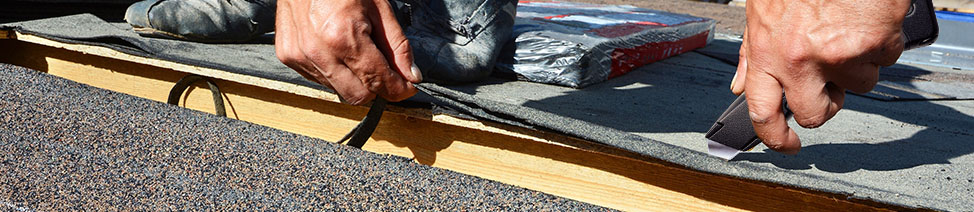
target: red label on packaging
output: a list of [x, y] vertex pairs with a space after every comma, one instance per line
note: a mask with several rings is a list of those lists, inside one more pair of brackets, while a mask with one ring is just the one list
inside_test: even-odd
[[614, 50], [611, 55], [612, 61], [611, 71], [608, 77], [610, 79], [627, 73], [638, 67], [698, 48], [705, 46], [709, 37], [709, 30], [686, 38], [674, 41], [658, 42], [648, 43], [638, 46], [630, 48], [618, 48]]
[[639, 32], [654, 28], [661, 27], [665, 27], [669, 25], [655, 22], [643, 21], [640, 22], [635, 22], [620, 24], [613, 25], [586, 31], [590, 33], [594, 33], [599, 36], [609, 38], [613, 38], [630, 35]]

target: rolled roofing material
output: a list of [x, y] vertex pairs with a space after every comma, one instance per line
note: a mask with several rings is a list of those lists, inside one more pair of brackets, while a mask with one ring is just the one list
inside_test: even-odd
[[[974, 208], [974, 144], [974, 129], [974, 101], [930, 101], [884, 102], [847, 94], [845, 109], [820, 129], [808, 130], [791, 123], [803, 140], [803, 150], [798, 156], [787, 156], [772, 152], [761, 146], [728, 162], [707, 155], [703, 134], [734, 96], [726, 89], [735, 68], [719, 60], [695, 53], [687, 53], [640, 68], [622, 77], [582, 89], [577, 89], [534, 83], [493, 79], [477, 84], [455, 86], [419, 85], [437, 105], [450, 108], [473, 117], [565, 134], [616, 147], [702, 171], [790, 185], [894, 204], [946, 210], [962, 210]], [[1, 27], [72, 43], [105, 46], [138, 55], [212, 68], [320, 89], [324, 88], [308, 81], [277, 62], [270, 44], [211, 45], [136, 37], [122, 25], [108, 24], [87, 14], [54, 19], [8, 24]], [[735, 44], [733, 40], [715, 40], [715, 48]]]
[[517, 16], [513, 30], [513, 43], [507, 51], [502, 51], [501, 59], [497, 65], [497, 71], [511, 72], [528, 81], [546, 83], [579, 88], [620, 76], [641, 66], [702, 47], [711, 42], [713, 38], [716, 21], [710, 19], [646, 9], [627, 5], [609, 5], [563, 2], [537, 2], [523, 1], [518, 3]]

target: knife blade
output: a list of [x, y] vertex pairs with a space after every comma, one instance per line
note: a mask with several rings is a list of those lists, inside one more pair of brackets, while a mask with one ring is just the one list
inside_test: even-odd
[[[705, 136], [707, 140], [709, 154], [726, 160], [730, 160], [742, 151], [747, 151], [753, 148], [762, 142], [756, 134], [753, 129], [749, 115], [746, 99], [746, 94], [742, 94], [726, 109], [712, 126]], [[791, 111], [787, 108], [787, 102], [783, 99], [782, 104], [782, 111], [785, 113], [786, 119], [790, 119], [792, 115]]]

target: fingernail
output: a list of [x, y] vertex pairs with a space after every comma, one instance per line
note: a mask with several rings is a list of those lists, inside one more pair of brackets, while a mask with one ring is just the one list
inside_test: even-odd
[[421, 72], [419, 68], [417, 67], [415, 63], [411, 65], [411, 71], [414, 77], [419, 81], [423, 81], [423, 77]]
[[730, 88], [733, 92], [735, 83], [736, 82], [737, 72], [735, 72], [735, 74], [730, 85]]

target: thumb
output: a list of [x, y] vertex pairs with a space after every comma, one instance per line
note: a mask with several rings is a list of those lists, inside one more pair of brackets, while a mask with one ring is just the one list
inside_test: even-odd
[[413, 61], [413, 56], [409, 42], [404, 34], [391, 5], [388, 0], [374, 0], [376, 7], [370, 15], [371, 23], [374, 27], [372, 37], [378, 49], [382, 52], [389, 63], [392, 69], [396, 70], [405, 79], [413, 83], [418, 83], [422, 81], [422, 74]]
[[744, 91], [746, 80], [748, 63], [747, 62], [747, 51], [748, 47], [747, 43], [747, 30], [745, 27], [745, 30], [739, 52], [739, 62], [734, 76], [732, 79], [730, 87], [731, 91], [736, 95], [741, 95]]

